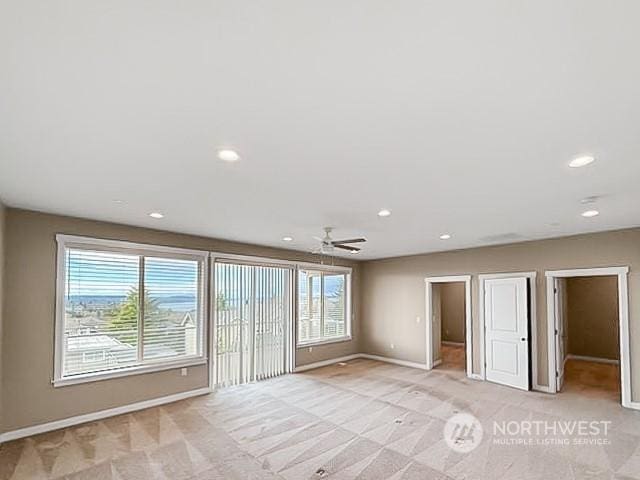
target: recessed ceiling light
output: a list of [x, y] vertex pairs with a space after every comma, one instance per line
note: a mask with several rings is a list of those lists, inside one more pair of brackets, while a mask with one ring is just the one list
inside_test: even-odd
[[118, 204], [122, 204], [123, 202], [123, 201], [119, 199], [116, 199], [112, 200], [113, 203]]
[[599, 211], [597, 210], [588, 210], [580, 214], [584, 217], [591, 218], [599, 215]]
[[239, 154], [236, 151], [228, 149], [222, 149], [218, 151], [218, 158], [226, 162], [235, 162], [239, 160], [240, 158]]
[[451, 235], [449, 234], [443, 234], [442, 236], [441, 234], [439, 238], [442, 240], [447, 240], [451, 238]]
[[155, 219], [160, 219], [164, 217], [165, 216], [161, 213], [157, 212], [153, 212], [149, 214], [149, 216]]
[[360, 252], [359, 250], [355, 250], [350, 252], [352, 254], [359, 254]]
[[387, 217], [391, 215], [391, 211], [387, 209], [383, 209], [379, 211], [378, 214], [379, 217]]
[[286, 236], [282, 238], [283, 241], [288, 242], [294, 241], [292, 240], [294, 239], [290, 236]]
[[583, 167], [592, 163], [596, 160], [593, 156], [586, 155], [584, 156], [580, 156], [575, 158], [569, 162], [569, 167], [574, 168], [578, 168]]

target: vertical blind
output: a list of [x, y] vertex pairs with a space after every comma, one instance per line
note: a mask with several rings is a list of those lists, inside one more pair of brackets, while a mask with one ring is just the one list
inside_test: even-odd
[[62, 377], [111, 370], [154, 362], [202, 355], [201, 340], [201, 313], [199, 292], [203, 276], [201, 260], [150, 256], [126, 253], [126, 248], [116, 251], [82, 248], [65, 248], [64, 319], [64, 335]]
[[214, 268], [216, 323], [216, 382], [220, 385], [233, 385], [267, 378], [285, 373], [290, 369], [288, 360], [291, 310], [292, 300], [290, 292], [291, 271], [287, 268], [220, 262], [216, 262]]

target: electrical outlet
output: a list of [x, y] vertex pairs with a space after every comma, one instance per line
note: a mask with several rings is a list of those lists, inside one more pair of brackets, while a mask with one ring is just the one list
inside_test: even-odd
[[395, 349], [395, 344], [393, 343], [391, 343], [390, 346], [391, 349]]
[[310, 353], [313, 351], [313, 347], [309, 347], [308, 350], [309, 354]]
[[182, 368], [181, 371], [181, 376], [187, 376], [188, 374], [188, 369], [186, 368]]
[[416, 319], [416, 323], [417, 323], [419, 324], [421, 320], [420, 316], [417, 316]]

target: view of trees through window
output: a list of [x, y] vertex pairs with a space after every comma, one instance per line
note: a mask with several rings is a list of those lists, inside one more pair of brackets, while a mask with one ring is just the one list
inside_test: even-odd
[[346, 301], [346, 295], [347, 275], [343, 273], [335, 273], [322, 271], [300, 270], [298, 277], [298, 343], [305, 343], [347, 336]]
[[[167, 258], [146, 257], [112, 252], [67, 248], [65, 254], [65, 296], [64, 353], [63, 376], [94, 372], [141, 364], [146, 360], [169, 359], [198, 354], [198, 261]], [[140, 297], [140, 283], [145, 294], [142, 303]]]
[[[145, 250], [116, 245], [98, 246], [88, 243], [64, 245], [63, 273], [64, 287], [63, 307], [64, 311], [62, 347], [58, 378], [62, 378], [203, 355], [201, 294], [206, 278], [204, 257], [197, 254], [173, 254], [170, 250], [146, 256]], [[286, 342], [292, 304], [291, 282], [293, 269], [256, 265], [216, 263], [212, 266], [215, 278], [217, 375], [226, 383], [271, 376], [285, 370]], [[343, 338], [349, 335], [347, 314], [349, 273], [317, 269], [298, 269], [297, 298], [298, 320], [297, 330], [298, 344]]]

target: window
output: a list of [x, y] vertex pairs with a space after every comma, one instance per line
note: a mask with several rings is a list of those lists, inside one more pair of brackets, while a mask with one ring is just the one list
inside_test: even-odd
[[298, 345], [321, 343], [326, 343], [350, 339], [350, 273], [346, 271], [299, 269], [298, 274]]
[[58, 258], [55, 385], [64, 385], [108, 377], [184, 366], [205, 362], [203, 345], [204, 305], [207, 253], [171, 248], [58, 235]]

